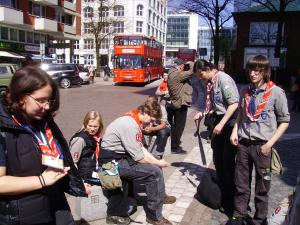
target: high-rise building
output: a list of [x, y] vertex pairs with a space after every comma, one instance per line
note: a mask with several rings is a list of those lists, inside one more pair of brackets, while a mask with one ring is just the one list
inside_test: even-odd
[[[109, 0], [107, 1], [103, 1], [102, 12], [104, 16], [109, 18], [114, 21], [112, 28], [115, 31], [111, 32], [104, 29], [101, 36], [106, 35], [106, 37], [101, 41], [100, 56], [100, 62], [101, 66], [109, 64], [111, 67], [111, 59], [113, 52], [113, 38], [116, 34], [153, 36], [158, 41], [165, 45], [166, 37], [167, 17], [166, 12], [167, 4], [167, 0], [144, 0], [134, 1], [136, 0], [118, 1]], [[96, 66], [96, 57], [94, 35], [90, 32], [89, 23], [93, 20], [97, 20], [99, 11], [99, 0], [82, 0], [81, 13], [82, 20], [81, 33], [81, 39], [74, 42], [73, 49], [74, 47], [74, 63], [87, 66], [90, 65]], [[59, 59], [67, 49], [58, 49], [56, 52]]]
[[23, 55], [29, 55], [33, 57], [39, 57], [53, 53], [54, 53], [53, 42], [54, 39], [69, 39], [69, 40], [78, 38], [80, 34], [80, 11], [81, 0], [0, 0], [0, 61], [9, 61], [9, 57], [3, 57], [4, 52], [10, 52]]
[[172, 11], [168, 11], [167, 20], [168, 20], [167, 25], [166, 51], [166, 60], [172, 60], [172, 58], [176, 58], [179, 48], [186, 48], [193, 49], [197, 50], [197, 45], [198, 15], [191, 13], [186, 13], [180, 12], [180, 13]]

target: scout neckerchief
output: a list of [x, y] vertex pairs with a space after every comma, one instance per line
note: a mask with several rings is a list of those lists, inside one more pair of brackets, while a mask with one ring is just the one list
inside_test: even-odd
[[205, 112], [206, 114], [210, 112], [212, 107], [211, 94], [211, 92], [217, 80], [218, 74], [218, 70], [216, 70], [212, 78], [208, 83], [206, 89], [207, 87], [206, 98], [206, 105]]
[[96, 142], [95, 158], [96, 162], [96, 169], [97, 171], [99, 167], [98, 163], [99, 165], [98, 161], [100, 152], [100, 143], [101, 137], [96, 135], [92, 136], [92, 137]]
[[249, 112], [249, 100], [251, 92], [250, 87], [250, 85], [248, 88], [245, 95], [245, 109], [247, 117], [252, 121], [257, 121], [263, 110], [271, 94], [271, 92], [272, 88], [276, 85], [271, 81], [268, 81], [266, 87], [265, 91], [263, 95], [262, 101], [259, 104], [254, 114], [252, 116]]
[[167, 91], [167, 81], [163, 80], [159, 87], [159, 89], [162, 93], [163, 92]]
[[40, 131], [41, 139], [40, 139], [32, 129], [30, 126], [23, 124], [14, 116], [12, 116], [13, 120], [20, 126], [24, 128], [32, 134], [33, 134], [36, 139], [38, 142], [40, 149], [41, 150], [43, 155], [50, 156], [56, 158], [62, 158], [62, 155], [59, 150], [56, 144], [55, 143], [51, 129], [49, 128], [47, 122], [45, 125], [45, 132], [46, 136], [44, 135], [42, 131]]
[[125, 116], [129, 116], [133, 118], [138, 125], [139, 127], [139, 134], [137, 134], [136, 139], [142, 143], [142, 124], [138, 116], [138, 113], [136, 109], [134, 109], [130, 111], [126, 113], [125, 112]]

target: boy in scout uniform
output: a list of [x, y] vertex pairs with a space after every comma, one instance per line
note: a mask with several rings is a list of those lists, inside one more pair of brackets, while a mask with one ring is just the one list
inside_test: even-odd
[[195, 115], [194, 120], [198, 119], [208, 114], [212, 117], [213, 123], [212, 122], [211, 146], [213, 150], [213, 159], [218, 177], [220, 181], [220, 185], [222, 193], [222, 210], [228, 214], [232, 214], [233, 208], [234, 179], [233, 178], [235, 166], [235, 155], [236, 149], [230, 142], [229, 137], [230, 137], [234, 121], [234, 114], [238, 106], [239, 98], [238, 90], [234, 81], [229, 75], [216, 69], [214, 65], [204, 60], [197, 60], [194, 66], [194, 72], [199, 78], [207, 83], [206, 98], [206, 107], [204, 112], [200, 112]]
[[247, 215], [247, 209], [251, 191], [248, 183], [251, 181], [252, 167], [254, 163], [256, 175], [255, 188], [255, 214], [253, 220], [253, 224], [258, 225], [267, 225], [268, 199], [268, 193], [270, 189], [271, 176], [270, 172], [271, 158], [271, 148], [286, 130], [290, 120], [286, 96], [283, 90], [270, 81], [270, 67], [268, 59], [261, 55], [253, 57], [247, 64], [246, 67], [249, 77], [250, 83], [241, 93], [241, 99], [239, 105], [239, 113], [233, 129], [230, 141], [238, 148], [236, 160], [235, 179], [236, 191], [234, 199], [234, 204], [235, 208], [233, 217], [228, 221], [227, 225], [238, 225], [242, 224], [243, 220]]

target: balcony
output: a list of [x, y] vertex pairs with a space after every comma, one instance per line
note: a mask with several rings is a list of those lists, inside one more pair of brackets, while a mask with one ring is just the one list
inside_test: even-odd
[[41, 5], [47, 6], [58, 5], [58, 0], [33, 0], [33, 2], [34, 2]]
[[57, 32], [57, 21], [52, 20], [44, 18], [36, 18], [35, 21], [35, 30], [43, 31], [48, 32]]
[[76, 35], [76, 28], [72, 26], [65, 24], [64, 25], [64, 33], [73, 34], [71, 35]]
[[68, 10], [76, 12], [76, 4], [68, 1], [64, 1], [64, 8]]
[[23, 12], [12, 8], [8, 8], [3, 6], [0, 6], [0, 22], [3, 23], [8, 24], [12, 24], [17, 25], [15, 24], [21, 25], [19, 24], [23, 25], [24, 24], [23, 17]]

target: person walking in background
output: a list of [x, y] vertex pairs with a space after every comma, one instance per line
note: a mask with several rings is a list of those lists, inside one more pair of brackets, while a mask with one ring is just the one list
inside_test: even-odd
[[168, 76], [167, 85], [170, 97], [169, 99], [170, 103], [167, 107], [168, 119], [169, 123], [171, 126], [171, 153], [176, 154], [186, 154], [187, 152], [180, 147], [181, 141], [181, 137], [183, 133], [185, 126], [187, 114], [188, 107], [192, 106], [191, 105], [192, 99], [192, 87], [190, 83], [189, 78], [191, 78], [193, 74], [193, 62], [188, 62], [189, 68], [185, 72], [185, 66], [184, 61], [178, 59], [174, 62], [178, 67], [170, 69]]
[[109, 66], [107, 65], [105, 65], [104, 70], [105, 76], [110, 77], [111, 77], [111, 70]]
[[80, 175], [86, 182], [90, 182], [97, 179], [97, 174], [99, 167], [99, 159], [100, 149], [101, 135], [103, 131], [103, 125], [102, 118], [99, 112], [95, 111], [89, 111], [85, 116], [83, 122], [82, 128], [77, 132], [72, 137], [70, 141], [70, 149], [73, 160], [76, 164]]
[[107, 219], [107, 223], [112, 224], [130, 224], [130, 219], [128, 216], [128, 202], [127, 198], [128, 186], [126, 185], [128, 181], [132, 182], [138, 180], [146, 186], [147, 202], [145, 208], [147, 222], [156, 225], [167, 225], [172, 224], [162, 216], [162, 208], [165, 197], [165, 186], [163, 174], [161, 168], [168, 167], [170, 164], [163, 159], [158, 160], [153, 156], [143, 147], [142, 140], [142, 127], [149, 125], [152, 119], [160, 119], [161, 116], [160, 107], [156, 105], [147, 102], [143, 104], [115, 120], [108, 126], [104, 134], [101, 144], [101, 150], [100, 159], [101, 163], [106, 163], [114, 160], [118, 161], [119, 174], [122, 180], [123, 186], [123, 193], [110, 191], [110, 197], [108, 198]]
[[253, 220], [254, 225], [267, 225], [268, 203], [268, 193], [271, 185], [271, 174], [270, 170], [271, 162], [271, 154], [272, 148], [277, 141], [287, 129], [290, 119], [286, 96], [283, 90], [270, 81], [270, 65], [269, 61], [265, 56], [257, 55], [248, 61], [246, 67], [250, 82], [249, 86], [241, 91], [241, 99], [239, 105], [239, 113], [233, 128], [230, 140], [238, 149], [236, 158], [235, 181], [236, 191], [234, 199], [234, 215], [227, 223], [227, 225], [242, 225], [244, 218], [247, 217], [247, 210], [251, 192], [249, 185], [251, 181], [253, 163], [255, 168], [255, 196], [254, 200], [255, 208], [255, 212]]
[[89, 77], [90, 83], [94, 83], [94, 79], [95, 73], [94, 67], [92, 66], [93, 65], [89, 66], [88, 73], [89, 71]]
[[220, 181], [220, 186], [222, 194], [222, 210], [229, 214], [231, 214], [233, 210], [234, 184], [234, 180], [235, 158], [236, 148], [230, 143], [229, 139], [235, 118], [234, 115], [238, 106], [239, 98], [238, 90], [234, 81], [229, 75], [221, 71], [218, 71], [213, 64], [203, 60], [199, 60], [195, 62], [194, 68], [194, 72], [197, 77], [207, 83], [206, 100], [206, 107], [204, 112], [198, 112], [194, 117], [195, 120], [200, 119], [205, 115], [210, 117], [212, 130], [211, 140], [211, 146], [213, 150], [213, 159], [218, 177]]
[[54, 82], [45, 72], [38, 68], [27, 66], [17, 71], [12, 78], [9, 87], [9, 91], [6, 96], [0, 99], [0, 218], [0, 224], [19, 224], [30, 225], [34, 224], [53, 225], [68, 225], [75, 224], [72, 217], [64, 192], [77, 196], [87, 197], [84, 185], [72, 160], [68, 147], [68, 145], [61, 132], [53, 120], [53, 116], [59, 108], [59, 93], [57, 85]]

